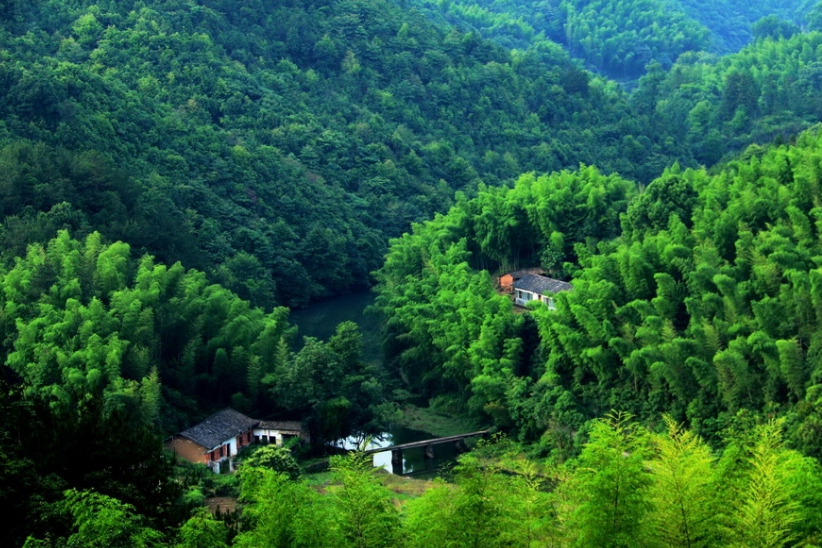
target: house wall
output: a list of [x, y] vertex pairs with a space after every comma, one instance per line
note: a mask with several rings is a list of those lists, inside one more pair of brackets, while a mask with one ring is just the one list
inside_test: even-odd
[[233, 440], [238, 448], [242, 448], [250, 445], [253, 441], [253, 435], [252, 430], [247, 430], [249, 431], [244, 432], [238, 436]]
[[179, 456], [184, 459], [194, 463], [206, 464], [217, 474], [220, 470], [220, 461], [228, 459], [231, 463], [241, 448], [253, 443], [253, 434], [251, 429], [237, 436], [227, 440], [212, 449], [204, 447], [183, 436], [176, 435], [167, 441], [165, 445]]
[[207, 462], [208, 458], [207, 453], [208, 449], [186, 438], [179, 436], [175, 436], [165, 444], [166, 446], [175, 452], [179, 456], [184, 459], [194, 463], [202, 463]]
[[548, 296], [529, 291], [522, 289], [515, 289], [515, 303], [523, 306], [533, 300], [537, 300], [546, 304], [551, 310], [555, 310], [555, 304], [553, 298]]
[[255, 428], [254, 433], [255, 437], [259, 437], [261, 441], [267, 441], [270, 443], [274, 443], [279, 446], [281, 446], [283, 441], [281, 436], [277, 430]]
[[502, 289], [511, 289], [514, 281], [512, 274], [505, 274], [499, 277], [499, 284]]
[[541, 295], [525, 289], [517, 289], [513, 291], [517, 304], [523, 306], [532, 301], [538, 301], [553, 306], [553, 299], [552, 299], [546, 295]]
[[522, 289], [515, 289], [515, 296], [517, 304], [523, 305], [528, 302], [532, 300], [540, 300], [541, 296], [533, 292]]
[[228, 447], [228, 452], [225, 456], [231, 457], [236, 456], [241, 448], [249, 445], [253, 440], [252, 430], [249, 430], [237, 436], [229, 439], [220, 444]]
[[253, 432], [254, 436], [262, 439], [260, 440], [268, 439], [270, 443], [275, 443], [279, 446], [283, 445], [284, 438], [293, 437], [299, 437], [303, 441], [310, 442], [310, 438], [307, 433], [297, 430], [290, 430], [256, 427]]
[[[166, 446], [182, 458], [194, 463], [206, 464], [217, 474], [220, 470], [220, 462], [228, 459], [231, 464], [231, 468], [233, 472], [233, 459], [237, 454], [240, 448], [245, 447], [254, 443], [254, 435], [261, 435], [262, 429], [251, 429], [227, 440], [213, 448], [206, 448], [185, 437], [177, 435], [166, 442]], [[276, 444], [282, 445], [283, 435], [287, 436], [291, 435], [300, 436], [300, 431], [283, 431], [271, 429], [265, 429], [266, 434], [276, 438]]]

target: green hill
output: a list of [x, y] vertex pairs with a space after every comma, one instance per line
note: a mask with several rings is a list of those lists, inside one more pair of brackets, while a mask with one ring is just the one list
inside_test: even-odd
[[432, 25], [421, 16], [380, 0], [331, 2], [179, 2], [66, 2], [6, 3], [0, 38], [0, 205], [7, 220], [0, 236], [8, 257], [23, 254], [27, 242], [48, 240], [58, 228], [69, 228], [77, 237], [96, 229], [110, 240], [121, 239], [169, 264], [180, 259], [257, 304], [299, 306], [314, 298], [369, 286], [369, 272], [380, 265], [387, 237], [399, 235], [411, 221], [425, 219], [451, 201], [454, 190], [472, 191], [480, 181], [494, 185], [528, 170], [549, 171], [588, 162], [648, 182], [672, 159], [689, 156], [677, 143], [637, 122], [619, 89], [578, 69], [561, 49], [547, 46], [515, 54], [469, 33]]
[[[574, 445], [574, 435], [588, 419], [618, 408], [653, 422], [664, 412], [713, 441], [740, 416], [785, 416], [791, 444], [809, 455], [822, 456], [816, 429], [820, 385], [818, 288], [822, 255], [819, 236], [822, 141], [818, 127], [803, 134], [794, 146], [752, 148], [741, 158], [722, 166], [715, 174], [672, 167], [637, 195], [625, 180], [589, 169], [546, 176], [523, 175], [513, 189], [487, 189], [393, 243], [380, 277], [378, 304], [387, 316], [389, 363], [414, 391], [447, 398], [471, 412], [496, 420], [500, 426], [515, 429], [524, 440], [543, 442], [548, 450], [562, 452]], [[551, 274], [571, 281], [574, 290], [556, 294], [556, 311], [539, 304], [527, 315], [513, 314], [511, 299], [494, 293], [490, 272], [540, 264]]]
[[809, 15], [813, 19], [814, 4], [813, 0], [754, 0], [750, 2], [689, 0], [548, 0], [537, 2], [510, 0], [408, 0], [436, 21], [445, 21], [467, 31], [475, 31], [506, 47], [524, 50], [544, 42], [560, 44], [573, 56], [582, 60], [592, 70], [631, 82], [644, 73], [647, 64], [655, 62], [668, 69], [682, 53], [702, 51], [717, 54], [728, 54], [739, 50], [754, 40], [758, 35], [776, 33], [786, 37], [807, 27]]

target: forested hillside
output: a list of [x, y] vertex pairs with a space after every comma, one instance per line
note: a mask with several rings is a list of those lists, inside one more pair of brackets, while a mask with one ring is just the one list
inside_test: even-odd
[[548, 0], [540, 2], [509, 0], [411, 0], [412, 4], [418, 7], [431, 18], [445, 21], [467, 30], [475, 31], [509, 48], [524, 49], [547, 42], [563, 45], [571, 55], [583, 60], [588, 68], [616, 78], [632, 80], [643, 74], [647, 63], [655, 62], [667, 69], [685, 52], [730, 53], [739, 50], [755, 38], [769, 35], [787, 37], [803, 28], [816, 28], [819, 10], [814, 0], [754, 0], [750, 2], [689, 0]]
[[108, 241], [122, 240], [168, 264], [180, 260], [260, 306], [301, 305], [316, 297], [369, 287], [369, 272], [379, 267], [387, 237], [399, 235], [410, 222], [428, 217], [451, 200], [455, 189], [472, 190], [480, 180], [493, 185], [529, 170], [549, 171], [588, 162], [648, 182], [676, 157], [688, 162], [688, 152], [663, 134], [637, 122], [624, 93], [578, 69], [560, 48], [547, 46], [513, 54], [474, 34], [432, 25], [419, 16], [382, 1], [310, 2], [56, 2], [6, 3], [0, 38], [0, 205], [7, 220], [0, 236], [7, 257], [21, 255], [30, 241], [45, 242], [59, 228], [69, 228], [78, 237], [97, 229]]
[[[815, 113], [818, 84], [812, 77], [813, 38], [802, 36], [786, 46], [752, 46], [748, 57], [767, 64], [769, 73], [754, 72], [752, 85], [726, 75], [750, 64], [745, 58], [715, 69], [711, 58], [689, 58], [677, 66], [664, 86], [657, 71], [631, 102], [619, 89], [580, 70], [557, 44], [534, 36], [520, 52], [509, 52], [473, 33], [434, 26], [419, 16], [383, 2], [203, 4], [52, 3], [5, 2], [0, 65], [0, 202], [6, 221], [0, 235], [7, 258], [25, 253], [27, 243], [47, 241], [61, 227], [80, 237], [96, 229], [110, 241], [119, 239], [170, 264], [180, 260], [259, 306], [302, 305], [314, 298], [369, 286], [369, 273], [380, 265], [386, 237], [399, 235], [410, 222], [430, 217], [460, 189], [472, 190], [480, 180], [493, 186], [527, 171], [547, 172], [586, 163], [646, 183], [672, 162], [713, 164], [723, 151], [805, 127]], [[592, 56], [606, 54], [639, 70], [655, 56], [633, 55], [606, 36], [594, 39], [599, 23], [578, 23]], [[661, 25], [657, 37], [700, 42], [702, 33]], [[640, 47], [662, 52], [671, 63], [683, 48], [649, 43]], [[710, 113], [702, 102], [723, 101], [720, 112]], [[798, 47], [808, 51], [798, 63], [787, 60]], [[616, 39], [633, 48], [638, 41], [629, 35]], [[506, 25], [491, 37], [512, 36]], [[734, 118], [738, 104], [746, 107], [745, 116]], [[769, 85], [790, 96], [787, 103]]]
[[689, 16], [707, 27], [712, 32], [712, 46], [716, 52], [725, 53], [739, 50], [755, 38], [758, 32], [765, 30], [760, 20], [764, 19], [768, 22], [781, 21], [780, 27], [784, 29], [806, 28], [815, 24], [819, 3], [814, 0], [752, 0], [743, 2], [738, 0], [710, 1], [702, 0], [676, 0]]
[[358, 456], [334, 462], [334, 479], [326, 495], [319, 495], [304, 482], [295, 482], [266, 470], [243, 471], [243, 491], [253, 527], [236, 537], [236, 546], [272, 545], [326, 547], [347, 546], [468, 547], [595, 546], [603, 548], [669, 546], [811, 546], [820, 536], [820, 467], [815, 461], [783, 447], [777, 425], [765, 425], [730, 440], [722, 456], [715, 456], [702, 439], [668, 421], [663, 433], [651, 433], [619, 414], [596, 422], [581, 456], [567, 467], [542, 466], [526, 459], [505, 441], [462, 459], [449, 485], [442, 481], [398, 510], [391, 494], [367, 469], [369, 465]]
[[[301, 420], [317, 446], [349, 436], [381, 433], [397, 411], [388, 394], [386, 375], [361, 361], [361, 335], [353, 322], [342, 323], [327, 343], [307, 338], [299, 351], [291, 351], [294, 334], [283, 306], [266, 313], [218, 284], [209, 284], [204, 273], [156, 263], [150, 256], [134, 257], [126, 243], [103, 244], [99, 233], [92, 233], [81, 243], [62, 231], [45, 246], [32, 243], [25, 257], [0, 272], [1, 348], [5, 360], [4, 375], [0, 383], [4, 412], [0, 428], [4, 459], [13, 465], [0, 470], [0, 499], [15, 524], [6, 533], [16, 544], [30, 534], [63, 535], [72, 530], [70, 514], [113, 504], [115, 513], [124, 504], [142, 516], [136, 521], [160, 529], [177, 526], [192, 508], [181, 492], [182, 478], [172, 478], [172, 458], [161, 451], [161, 434], [179, 431], [218, 408], [229, 406], [256, 416]], [[125, 525], [123, 535], [133, 534]]]
[[[822, 456], [819, 433], [820, 271], [819, 227], [822, 135], [815, 129], [803, 134], [794, 147], [750, 148], [742, 159], [731, 162], [715, 174], [673, 166], [635, 197], [626, 181], [589, 169], [543, 177], [523, 176], [513, 189], [487, 189], [393, 243], [385, 265], [381, 270], [378, 303], [388, 318], [389, 363], [410, 386], [443, 397], [516, 430], [522, 440], [543, 442], [547, 451], [563, 453], [572, 449], [586, 421], [616, 408], [653, 422], [666, 412], [712, 442], [742, 414], [786, 417], [789, 443], [809, 455]], [[490, 272], [540, 264], [551, 274], [572, 281], [573, 291], [556, 294], [556, 311], [539, 305], [525, 315], [513, 314], [509, 297], [495, 296]]]
[[687, 142], [696, 159], [704, 165], [713, 165], [727, 152], [737, 153], [751, 143], [767, 143], [777, 139], [786, 140], [803, 129], [819, 121], [822, 114], [822, 81], [819, 61], [822, 44], [822, 32], [813, 31], [784, 38], [764, 37], [735, 54], [720, 58], [699, 54], [684, 54], [667, 73], [658, 66], [652, 66], [631, 98], [638, 110], [653, 109], [657, 114], [652, 118], [678, 138]]
[[69, 527], [61, 532], [51, 521], [26, 543], [26, 547], [71, 546], [103, 546], [248, 547], [271, 546], [313, 548], [450, 546], [456, 548], [558, 546], [636, 547], [671, 546], [813, 546], [820, 537], [819, 513], [822, 506], [822, 470], [817, 462], [783, 446], [778, 424], [771, 423], [729, 434], [726, 449], [718, 456], [698, 437], [667, 419], [662, 433], [649, 432], [623, 415], [611, 415], [592, 424], [590, 439], [578, 458], [560, 467], [525, 458], [516, 446], [503, 440], [462, 457], [449, 482], [437, 481], [411, 500], [398, 498], [362, 455], [335, 457], [321, 493], [310, 481], [254, 464], [251, 458], [239, 472], [239, 489], [244, 506], [239, 532], [200, 508], [178, 528], [163, 529], [119, 500], [89, 491], [67, 490], [63, 505]]
[[[151, 257], [134, 258], [127, 243], [102, 244], [99, 233], [92, 233], [82, 242], [73, 239], [64, 230], [45, 247], [35, 244], [8, 271], [0, 272], [4, 364], [19, 377], [27, 396], [46, 402], [57, 415], [67, 414], [89, 395], [102, 399], [105, 414], [124, 412], [140, 423], [160, 424], [163, 432], [181, 431], [192, 419], [229, 405], [243, 412], [259, 415], [277, 414], [304, 420], [319, 442], [381, 429], [380, 405], [386, 403], [380, 374], [361, 362], [361, 336], [353, 323], [342, 323], [328, 343], [308, 339], [299, 353], [291, 352], [294, 332], [287, 322], [288, 310], [280, 306], [269, 313], [248, 303], [220, 285], [209, 283], [202, 272], [155, 263]], [[319, 421], [320, 414], [335, 420]], [[383, 405], [382, 414], [392, 410]]]
[[[345, 0], [78, 0], [0, 1], [0, 354], [3, 360], [0, 493], [13, 546], [261, 546], [607, 546], [819, 544], [822, 372], [822, 129], [822, 3], [667, 0], [504, 2]], [[381, 433], [399, 414], [398, 401], [430, 402], [509, 435], [463, 460], [450, 485], [432, 484], [406, 501], [383, 489], [358, 456], [336, 460], [320, 486], [274, 472], [257, 468], [266, 458], [252, 458], [233, 488], [247, 509], [229, 528], [202, 511], [204, 471], [176, 466], [159, 440], [226, 406], [258, 417], [303, 421], [318, 454], [336, 439]], [[376, 284], [376, 309], [385, 316], [383, 368], [362, 360], [362, 335], [352, 322], [341, 323], [327, 341], [301, 337], [288, 322], [288, 309]], [[534, 265], [574, 286], [556, 297], [556, 308], [518, 309], [493, 286], [496, 274]]]

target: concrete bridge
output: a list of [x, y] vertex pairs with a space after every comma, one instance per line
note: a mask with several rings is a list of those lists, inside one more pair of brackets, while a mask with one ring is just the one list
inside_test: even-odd
[[423, 440], [390, 446], [365, 450], [362, 454], [369, 455], [390, 451], [392, 455], [391, 461], [393, 469], [402, 471], [402, 465], [403, 461], [402, 454], [402, 450], [424, 447], [424, 456], [427, 458], [434, 458], [434, 446], [449, 443], [454, 443], [457, 453], [461, 453], [467, 451], [464, 440], [471, 437], [484, 436], [489, 433], [489, 430], [482, 430], [463, 434]]

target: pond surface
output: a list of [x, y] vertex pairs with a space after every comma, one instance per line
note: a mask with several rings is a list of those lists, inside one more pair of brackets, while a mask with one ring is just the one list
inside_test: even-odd
[[338, 325], [345, 321], [353, 321], [359, 326], [363, 336], [363, 358], [366, 362], [376, 365], [382, 364], [381, 349], [381, 333], [382, 319], [379, 313], [366, 311], [366, 308], [374, 303], [376, 295], [370, 291], [365, 291], [315, 302], [304, 309], [291, 311], [290, 322], [298, 327], [300, 337], [304, 336], [313, 337], [326, 342], [335, 332]]
[[[423, 447], [402, 450], [402, 469], [396, 469], [392, 463], [392, 454], [390, 450], [372, 455], [374, 467], [381, 467], [394, 474], [405, 475], [429, 479], [438, 476], [443, 472], [449, 471], [456, 464], [457, 453], [455, 443], [444, 443], [433, 446], [434, 458], [426, 458]], [[431, 433], [400, 427], [395, 427], [391, 432], [387, 432], [379, 439], [372, 439], [366, 449], [384, 447], [435, 438]], [[346, 440], [344, 445], [345, 449], [356, 449], [356, 442], [352, 440]]]

